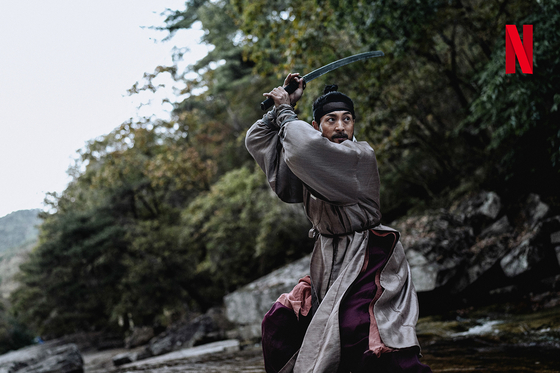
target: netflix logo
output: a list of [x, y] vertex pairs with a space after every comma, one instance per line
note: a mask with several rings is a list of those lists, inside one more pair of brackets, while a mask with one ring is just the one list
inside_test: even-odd
[[505, 41], [506, 57], [505, 55], [506, 74], [512, 74], [516, 72], [516, 66], [515, 61], [517, 57], [521, 70], [525, 74], [533, 74], [533, 25], [523, 25], [523, 42], [522, 42], [517, 29], [516, 25], [506, 25]]

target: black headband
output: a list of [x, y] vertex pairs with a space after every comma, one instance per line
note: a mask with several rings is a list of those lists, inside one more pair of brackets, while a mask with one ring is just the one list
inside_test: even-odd
[[321, 103], [315, 103], [313, 110], [313, 117], [315, 121], [319, 123], [321, 118], [325, 115], [332, 112], [337, 111], [347, 111], [351, 113], [353, 118], [355, 118], [354, 107], [352, 100], [347, 96], [339, 92], [329, 92], [328, 94], [324, 95], [324, 99], [320, 99]]
[[336, 102], [330, 102], [316, 109], [313, 114], [315, 121], [319, 122], [322, 117], [327, 114], [336, 111], [346, 111], [350, 112], [354, 116], [353, 108], [345, 102], [338, 101]]

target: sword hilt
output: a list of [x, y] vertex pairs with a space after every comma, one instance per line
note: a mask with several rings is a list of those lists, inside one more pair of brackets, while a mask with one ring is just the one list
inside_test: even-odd
[[[299, 87], [299, 83], [294, 79], [292, 79], [288, 85], [283, 87], [288, 93], [289, 94], [293, 93]], [[273, 105], [274, 105], [274, 101], [272, 98], [268, 98], [262, 102], [261, 103], [261, 108], [263, 111], [268, 109], [269, 108]], [[303, 86], [304, 90], [306, 85], [306, 84], [304, 79]]]

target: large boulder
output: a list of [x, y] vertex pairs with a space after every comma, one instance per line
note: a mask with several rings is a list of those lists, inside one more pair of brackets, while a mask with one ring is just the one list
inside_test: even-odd
[[413, 284], [418, 292], [424, 292], [448, 286], [449, 291], [454, 291], [460, 285], [456, 280], [469, 257], [473, 255], [468, 250], [476, 242], [472, 227], [464, 224], [464, 217], [449, 212], [445, 210], [437, 210], [425, 215], [408, 217], [390, 225], [401, 233], [401, 240], [411, 268]]
[[306, 256], [259, 279], [229, 294], [224, 297], [224, 302], [226, 309], [226, 316], [231, 322], [242, 325], [260, 324], [264, 316], [282, 293], [290, 292], [300, 279], [309, 273], [310, 256]]
[[46, 344], [30, 346], [19, 350], [10, 352], [0, 356], [0, 373], [83, 373], [83, 357], [75, 344], [69, 344], [58, 346], [53, 346], [47, 342]]
[[261, 334], [261, 323], [264, 316], [282, 293], [286, 293], [291, 291], [301, 278], [309, 274], [310, 254], [257, 280], [225, 296], [224, 301], [227, 319], [239, 327], [227, 335], [231, 338], [236, 338], [244, 340], [258, 339]]
[[[560, 217], [546, 218], [551, 209], [536, 195], [530, 195], [523, 206], [517, 212], [501, 215], [501, 202], [499, 196], [492, 192], [481, 192], [462, 201], [449, 210], [429, 211], [421, 215], [407, 217], [390, 224], [401, 232], [401, 237], [411, 269], [413, 282], [419, 295], [422, 310], [429, 313], [437, 312], [452, 307], [459, 307], [463, 304], [475, 304], [479, 302], [489, 302], [497, 289], [512, 287], [522, 296], [540, 287], [542, 280], [560, 274], [560, 248], [556, 249], [555, 234], [560, 235]], [[514, 227], [510, 221], [516, 222]]]

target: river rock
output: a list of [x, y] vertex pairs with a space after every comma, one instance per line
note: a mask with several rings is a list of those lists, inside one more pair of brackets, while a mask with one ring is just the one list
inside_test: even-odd
[[547, 215], [550, 209], [548, 205], [541, 201], [540, 196], [534, 194], [530, 194], [527, 199], [524, 211], [526, 218], [527, 224], [531, 227], [535, 227], [535, 225]]
[[122, 334], [113, 332], [95, 331], [97, 332], [81, 332], [70, 334], [54, 339], [49, 339], [47, 343], [50, 347], [66, 345], [67, 344], [75, 344], [82, 353], [93, 351], [100, 351], [104, 350], [124, 347]]
[[119, 366], [130, 363], [145, 359], [152, 357], [152, 355], [148, 348], [145, 348], [138, 351], [128, 352], [124, 352], [116, 355], [112, 357], [112, 362], [114, 366]]
[[482, 191], [474, 195], [459, 202], [457, 206], [452, 208], [451, 212], [457, 215], [457, 218], [464, 219], [464, 223], [472, 227], [475, 231], [477, 233], [491, 222], [495, 221], [501, 210], [501, 198], [494, 192]]
[[112, 359], [112, 361], [115, 366], [118, 366], [136, 361], [137, 360], [138, 360], [136, 352], [125, 352], [115, 355]]
[[[135, 371], [142, 370], [158, 372], [161, 370], [158, 369], [154, 370], [148, 369], [154, 366], [157, 367], [162, 367], [161, 371], [168, 371], [167, 364], [176, 362], [174, 361], [198, 357], [211, 354], [224, 354], [230, 352], [236, 352], [240, 350], [240, 344], [238, 340], [224, 340], [187, 348], [183, 348], [176, 351], [170, 352], [163, 355], [127, 364], [121, 367], [127, 371], [132, 368]], [[192, 369], [192, 365], [188, 368]]]
[[537, 248], [530, 244], [530, 240], [525, 240], [518, 246], [514, 248], [500, 260], [500, 265], [507, 277], [514, 277], [527, 271], [535, 264], [539, 262], [543, 259], [543, 256]]
[[205, 314], [200, 316], [189, 322], [175, 324], [170, 327], [163, 333], [151, 339], [147, 348], [151, 356], [156, 356], [180, 349], [225, 339], [226, 337], [225, 331], [230, 328], [230, 324], [226, 319], [224, 313], [226, 312], [221, 308], [212, 308]]
[[83, 360], [80, 352], [75, 344], [70, 344], [59, 346], [52, 346], [48, 343], [32, 346], [8, 353], [4, 355], [0, 356], [0, 373], [83, 373]]
[[521, 209], [511, 217], [516, 223], [516, 228], [512, 226], [508, 215], [500, 216], [499, 197], [491, 192], [482, 192], [462, 202], [456, 207], [450, 210], [431, 211], [419, 216], [412, 216], [391, 224], [402, 233], [402, 240], [411, 269], [413, 282], [421, 299], [421, 309], [437, 312], [448, 307], [458, 307], [462, 304], [475, 304], [479, 302], [491, 301], [491, 293], [497, 289], [513, 287], [520, 290], [517, 296], [522, 296], [542, 287], [542, 282], [548, 277], [554, 277], [560, 273], [560, 248], [556, 250], [555, 234], [560, 231], [560, 217], [545, 218], [551, 209], [536, 195], [530, 195]]
[[152, 327], [145, 326], [141, 327], [134, 327], [131, 334], [125, 339], [125, 348], [132, 348], [143, 345], [150, 341], [150, 339], [154, 337], [154, 330]]
[[[554, 240], [555, 232], [560, 231], [560, 216], [553, 217], [542, 221], [534, 222], [534, 216], [529, 216], [528, 223], [532, 227], [525, 234], [517, 238], [516, 243], [510, 251], [501, 259], [500, 264], [505, 274], [509, 277], [514, 277], [531, 272], [538, 271], [544, 271], [551, 275], [555, 274], [555, 268], [559, 266]], [[544, 215], [541, 210], [535, 213]], [[532, 277], [539, 277], [536, 272]]]
[[152, 357], [152, 356], [147, 349], [142, 349], [144, 350], [131, 352], [126, 352], [115, 355], [112, 360], [114, 366], [119, 366], [130, 363], [140, 360], [145, 359]]
[[513, 240], [511, 240], [509, 252], [501, 259], [500, 264], [505, 274], [509, 277], [514, 277], [531, 270], [546, 257], [553, 245], [551, 233], [556, 229], [560, 229], [560, 223], [557, 222], [558, 218], [543, 220], [549, 211], [549, 206], [542, 202], [539, 196], [534, 194], [530, 194], [527, 199], [521, 215], [522, 215], [524, 229], [516, 234]]
[[500, 236], [507, 233], [511, 231], [512, 228], [506, 215], [504, 216], [488, 227], [483, 230], [479, 236], [480, 240], [485, 238], [490, 237]]

